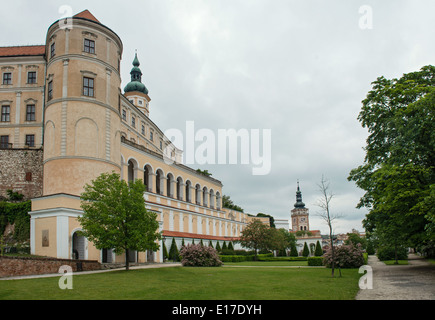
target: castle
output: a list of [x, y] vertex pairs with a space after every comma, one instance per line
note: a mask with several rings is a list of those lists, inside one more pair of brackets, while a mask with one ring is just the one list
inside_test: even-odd
[[[132, 63], [131, 80], [121, 91], [120, 65], [124, 46], [118, 35], [86, 10], [69, 18], [56, 21], [49, 26], [44, 45], [8, 47], [0, 47], [1, 82], [0, 87], [0, 153], [0, 195], [4, 196], [7, 189], [21, 192], [31, 199], [31, 228], [30, 241], [32, 254], [69, 259], [77, 252], [77, 258], [107, 262], [123, 262], [126, 256], [115, 254], [111, 248], [98, 249], [80, 234], [81, 227], [77, 219], [81, 215], [80, 198], [84, 185], [104, 172], [117, 172], [125, 180], [141, 179], [148, 188], [144, 194], [147, 209], [156, 212], [163, 237], [158, 252], [132, 252], [128, 258], [132, 262], [163, 262], [162, 243], [170, 247], [173, 237], [180, 246], [182, 240], [215, 244], [237, 239], [250, 219], [247, 214], [222, 207], [222, 182], [180, 163], [182, 151], [173, 146], [161, 130], [150, 118], [150, 94], [144, 83], [137, 53]], [[166, 155], [176, 161], [170, 165], [164, 161]], [[169, 155], [164, 154], [164, 150], [171, 150]]]

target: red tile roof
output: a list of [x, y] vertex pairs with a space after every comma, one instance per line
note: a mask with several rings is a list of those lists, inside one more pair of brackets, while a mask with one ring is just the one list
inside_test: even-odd
[[45, 53], [45, 45], [33, 45], [31, 46], [16, 46], [4, 47], [0, 47], [0, 56], [31, 56], [44, 55]]
[[100, 21], [93, 16], [92, 13], [90, 13], [87, 9], [73, 16], [74, 17], [78, 18], [82, 18], [90, 20], [95, 22], [100, 23]]
[[216, 236], [210, 235], [198, 234], [183, 232], [182, 232], [163, 230], [163, 236], [169, 237], [190, 238], [200, 239], [211, 240], [233, 241], [237, 241], [241, 238], [236, 237]]

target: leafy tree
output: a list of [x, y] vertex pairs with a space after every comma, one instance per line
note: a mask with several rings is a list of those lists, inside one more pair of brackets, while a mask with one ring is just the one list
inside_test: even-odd
[[224, 195], [222, 197], [222, 207], [235, 210], [242, 212], [244, 212], [243, 208], [242, 208], [239, 206], [234, 204], [232, 200], [231, 201], [230, 196]]
[[274, 217], [268, 214], [260, 213], [259, 214], [258, 212], [257, 217], [268, 217], [269, 219], [270, 226], [273, 228], [276, 228], [274, 221]]
[[274, 250], [279, 250], [279, 255], [284, 256], [286, 256], [286, 250], [291, 249], [292, 245], [296, 245], [296, 240], [295, 236], [286, 230], [282, 228], [278, 229], [272, 228], [271, 231], [274, 236], [274, 240], [275, 242], [274, 246], [270, 248]]
[[243, 247], [248, 248], [255, 250], [255, 260], [257, 260], [257, 250], [269, 250], [271, 243], [272, 238], [271, 227], [267, 226], [258, 220], [254, 220], [248, 224], [244, 230], [243, 230], [239, 241]]
[[128, 184], [116, 173], [103, 173], [89, 184], [84, 187], [84, 191], [81, 195], [81, 206], [84, 213], [78, 219], [82, 226], [84, 236], [94, 244], [97, 249], [112, 248], [118, 254], [125, 252], [126, 262], [126, 271], [129, 267], [128, 254], [130, 250], [144, 251], [149, 250], [157, 251], [159, 246], [156, 240], [161, 239], [161, 235], [158, 231], [159, 226], [156, 213], [146, 210], [143, 195], [145, 187], [141, 180], [137, 180]]
[[347, 233], [347, 239], [343, 243], [347, 245], [351, 243], [355, 246], [358, 244], [360, 244], [363, 249], [365, 249], [367, 244], [365, 237], [361, 237], [359, 234], [352, 232], [351, 233]]
[[364, 100], [358, 119], [369, 134], [366, 143], [364, 164], [350, 171], [348, 180], [355, 181], [356, 185], [366, 191], [356, 207], [367, 207], [370, 211], [363, 223], [367, 233], [376, 234], [381, 245], [391, 242], [397, 247], [403, 245], [422, 247], [435, 240], [435, 182], [435, 67], [429, 65], [416, 72], [405, 74], [399, 79], [388, 79], [380, 77], [372, 83], [372, 89]]

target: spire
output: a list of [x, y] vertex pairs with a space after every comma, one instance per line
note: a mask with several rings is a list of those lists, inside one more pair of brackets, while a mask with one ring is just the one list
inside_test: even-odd
[[131, 80], [126, 86], [124, 89], [124, 92], [128, 92], [137, 91], [141, 92], [145, 94], [148, 94], [148, 90], [145, 85], [141, 82], [142, 73], [139, 67], [140, 63], [137, 56], [137, 51], [136, 49], [135, 56], [135, 57], [132, 63], [133, 67], [130, 72], [131, 76]]
[[296, 203], [294, 205], [295, 208], [305, 208], [305, 204], [302, 201], [302, 196], [299, 185], [299, 179], [297, 182]]

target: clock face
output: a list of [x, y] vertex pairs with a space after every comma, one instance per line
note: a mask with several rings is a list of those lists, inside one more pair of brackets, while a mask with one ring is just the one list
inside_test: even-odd
[[300, 221], [303, 222], [307, 221], [306, 220], [305, 216], [304, 218], [303, 216]]

